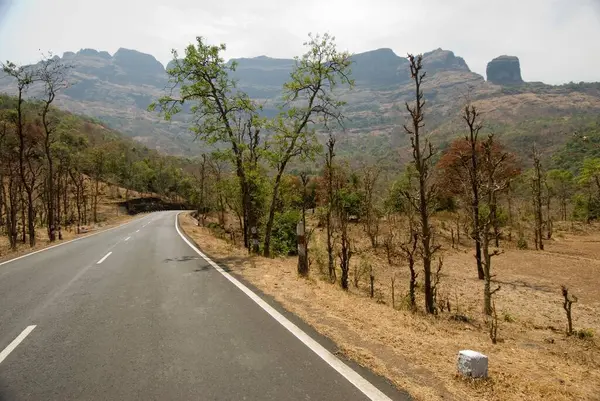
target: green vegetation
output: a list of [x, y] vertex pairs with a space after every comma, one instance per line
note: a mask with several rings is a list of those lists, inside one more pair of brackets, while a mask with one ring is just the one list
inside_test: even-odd
[[61, 229], [71, 226], [79, 227], [99, 220], [97, 212], [101, 184], [120, 186], [126, 189], [124, 202], [129, 202], [131, 190], [147, 195], [154, 194], [179, 202], [190, 200], [195, 187], [195, 180], [192, 173], [197, 167], [192, 161], [162, 155], [129, 139], [99, 123], [92, 118], [78, 116], [49, 107], [46, 117], [46, 130], [41, 116], [45, 103], [41, 101], [23, 101], [4, 95], [0, 95], [0, 223], [3, 233], [8, 237], [11, 248], [16, 248], [18, 241], [27, 242], [33, 247], [36, 243], [36, 227], [47, 227], [49, 241], [62, 238]]

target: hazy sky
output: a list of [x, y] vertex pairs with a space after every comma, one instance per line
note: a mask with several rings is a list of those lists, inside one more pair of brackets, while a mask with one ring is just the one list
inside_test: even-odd
[[0, 0], [0, 59], [26, 63], [37, 61], [40, 53], [50, 51], [61, 56], [64, 51], [77, 51], [82, 48], [93, 48], [113, 53], [120, 47], [135, 49], [153, 55], [164, 64], [169, 61], [171, 48], [181, 49], [200, 35], [213, 43], [225, 42], [228, 46], [227, 57], [251, 57], [265, 54], [274, 57], [290, 57], [301, 54], [308, 32], [328, 32], [336, 36], [339, 47], [355, 53], [384, 47], [391, 48], [402, 57], [408, 52], [425, 52], [439, 47], [453, 51], [464, 58], [472, 70], [485, 76], [486, 63], [502, 53], [520, 57], [523, 79], [557, 84], [570, 81], [600, 81], [600, 0], [340, 0], [172, 0], [168, 1], [150, 0]]

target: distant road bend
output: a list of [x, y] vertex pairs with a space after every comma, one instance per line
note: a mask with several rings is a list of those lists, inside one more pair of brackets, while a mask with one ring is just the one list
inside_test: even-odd
[[159, 212], [150, 214], [126, 224], [88, 237], [0, 264], [0, 400], [340, 400], [408, 400], [405, 395], [380, 378], [361, 368], [342, 361], [330, 352], [328, 342], [296, 319], [274, 307], [211, 261], [205, 259], [176, 226], [177, 212]]

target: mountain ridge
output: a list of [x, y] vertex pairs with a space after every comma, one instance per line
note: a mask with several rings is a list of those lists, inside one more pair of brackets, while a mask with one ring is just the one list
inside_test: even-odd
[[[57, 97], [57, 105], [69, 111], [95, 117], [148, 146], [166, 153], [192, 155], [204, 150], [202, 144], [194, 141], [186, 123], [186, 115], [180, 115], [171, 123], [163, 122], [159, 115], [147, 112], [147, 106], [165, 93], [169, 81], [164, 66], [153, 55], [121, 47], [112, 55], [105, 51], [85, 48], [75, 52], [64, 52], [62, 59], [73, 65], [69, 78], [73, 84]], [[533, 121], [542, 126], [545, 119], [568, 119], [574, 115], [584, 115], [586, 119], [600, 114], [600, 88], [586, 83], [555, 86], [538, 83], [519, 82], [509, 86], [488, 81], [481, 75], [471, 71], [466, 61], [452, 51], [437, 48], [423, 54], [423, 63], [427, 75], [423, 88], [427, 102], [426, 119], [428, 132], [439, 137], [443, 144], [460, 129], [458, 114], [467, 98], [481, 104], [491, 127], [501, 127], [501, 134], [506, 132], [510, 142], [521, 145], [518, 138], [510, 137], [510, 133]], [[364, 153], [365, 148], [375, 154], [405, 149], [409, 141], [397, 131], [406, 119], [404, 101], [413, 101], [414, 89], [411, 82], [407, 59], [399, 56], [390, 48], [381, 48], [352, 55], [352, 76], [356, 83], [355, 89], [340, 94], [347, 103], [346, 112], [349, 118], [340, 144], [346, 151]], [[287, 81], [295, 63], [294, 59], [274, 58], [263, 55], [257, 57], [229, 59], [238, 63], [234, 76], [238, 81], [238, 86], [264, 105], [265, 115], [275, 115], [283, 83]], [[555, 132], [539, 139], [550, 143], [540, 146], [550, 149], [561, 141]], [[514, 61], [510, 71], [502, 71], [503, 65], [495, 65], [498, 76], [517, 76]], [[0, 78], [0, 91], [14, 92], [14, 86], [9, 80]], [[565, 124], [560, 123], [555, 130], [565, 129]], [[29, 94], [35, 96], [35, 87]]]

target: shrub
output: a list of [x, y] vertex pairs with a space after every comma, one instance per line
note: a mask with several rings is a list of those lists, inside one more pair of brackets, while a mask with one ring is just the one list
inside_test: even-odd
[[590, 328], [586, 328], [588, 329], [581, 329], [576, 332], [578, 338], [583, 339], [590, 339], [594, 337], [594, 330]]
[[516, 320], [516, 318], [509, 312], [505, 312], [507, 311], [503, 312], [503, 320], [506, 322], [510, 323], [514, 323]]
[[296, 210], [289, 210], [275, 214], [271, 239], [273, 255], [286, 256], [297, 254], [297, 245], [296, 228], [297, 224], [300, 219], [300, 213]]
[[528, 245], [527, 242], [524, 237], [520, 237], [518, 240], [517, 244], [517, 248], [521, 250], [525, 250], [528, 249]]

